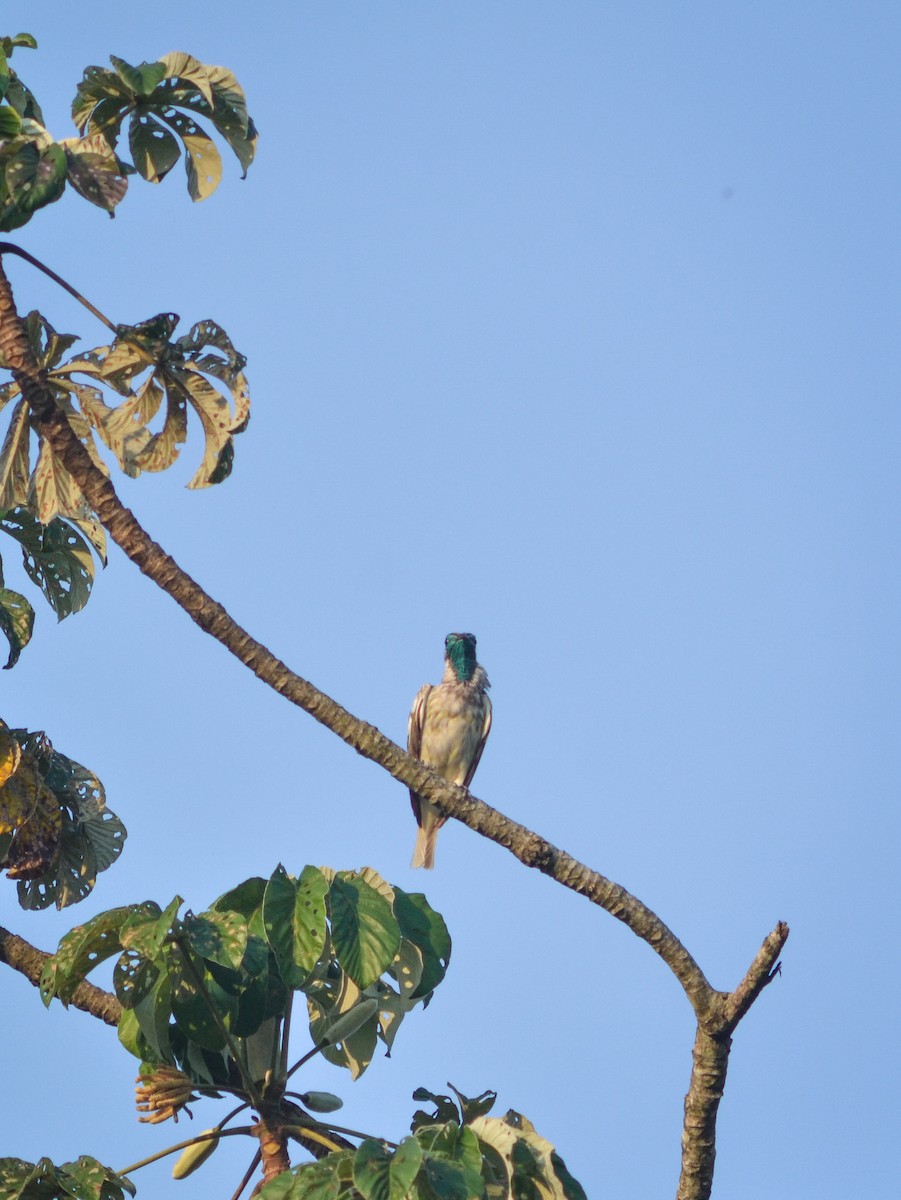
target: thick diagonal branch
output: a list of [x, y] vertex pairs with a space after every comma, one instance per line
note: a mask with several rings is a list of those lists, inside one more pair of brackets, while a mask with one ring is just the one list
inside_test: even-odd
[[174, 599], [200, 628], [214, 637], [268, 685], [314, 717], [358, 751], [435, 804], [443, 812], [510, 850], [523, 864], [536, 868], [602, 907], [629, 926], [659, 954], [678, 977], [696, 1011], [704, 1011], [712, 991], [697, 963], [660, 919], [630, 893], [524, 827], [469, 794], [465, 789], [450, 785], [376, 729], [356, 717], [296, 673], [252, 637], [151, 539], [128, 508], [121, 503], [111, 483], [95, 466], [50, 392], [33, 355], [16, 312], [9, 282], [0, 267], [0, 347], [38, 424], [39, 430], [78, 485], [110, 536], [139, 569]]
[[0, 348], [22, 389], [41, 434], [76, 482], [111, 537], [140, 570], [172, 597], [200, 628], [214, 637], [269, 686], [319, 721], [362, 755], [380, 765], [394, 777], [434, 804], [440, 811], [508, 849], [521, 862], [540, 871], [609, 912], [649, 944], [677, 976], [695, 1012], [699, 1024], [691, 1083], [687, 1097], [679, 1200], [707, 1200], [713, 1172], [716, 1107], [722, 1094], [732, 1030], [771, 976], [775, 957], [764, 970], [774, 943], [784, 943], [788, 927], [780, 926], [771, 934], [739, 988], [731, 995], [714, 990], [689, 952], [653, 911], [623, 888], [459, 787], [447, 783], [373, 727], [357, 718], [296, 673], [252, 637], [156, 544], [119, 500], [111, 483], [98, 471], [52, 396], [28, 346], [5, 274], [0, 265]]

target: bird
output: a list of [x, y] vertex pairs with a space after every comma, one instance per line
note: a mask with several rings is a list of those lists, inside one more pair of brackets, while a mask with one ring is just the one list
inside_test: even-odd
[[[476, 637], [470, 633], [449, 633], [445, 640], [445, 667], [442, 682], [436, 685], [424, 684], [414, 699], [408, 722], [408, 752], [450, 782], [468, 787], [479, 763], [492, 724], [492, 705], [487, 693], [490, 684], [485, 670], [476, 660]], [[419, 828], [411, 867], [434, 868], [435, 847], [438, 831], [446, 820], [429, 801], [410, 788], [411, 803]]]

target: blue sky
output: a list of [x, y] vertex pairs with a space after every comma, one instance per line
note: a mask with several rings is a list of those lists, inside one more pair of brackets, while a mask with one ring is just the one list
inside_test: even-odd
[[[439, 674], [445, 633], [472, 628], [493, 684], [495, 723], [473, 791], [643, 898], [683, 940], [717, 987], [733, 988], [778, 918], [792, 925], [782, 972], [737, 1031], [720, 1121], [715, 1194], [733, 1200], [895, 1195], [898, 1061], [890, 1031], [897, 989], [898, 825], [899, 125], [897, 53], [901, 14], [893, 3], [328, 3], [92, 5], [86, 10], [35, 0], [16, 18], [41, 44], [14, 57], [59, 138], [72, 134], [68, 106], [83, 67], [116, 54], [136, 63], [177, 48], [236, 70], [262, 135], [247, 181], [231, 162], [214, 198], [191, 206], [178, 167], [159, 189], [134, 184], [115, 221], [68, 195], [18, 237], [118, 322], [166, 311], [221, 321], [246, 355], [255, 411], [228, 482], [201, 494], [182, 490], [201, 457], [196, 431], [172, 472], [117, 485], [150, 532], [260, 640], [348, 708], [402, 742], [414, 692]], [[343, 1094], [346, 1122], [397, 1139], [408, 1129], [414, 1087], [494, 1088], [554, 1143], [589, 1193], [635, 1200], [674, 1193], [694, 1023], [686, 1000], [663, 964], [619, 924], [459, 826], [443, 829], [432, 877], [409, 871], [415, 829], [405, 790], [246, 674], [115, 551], [86, 611], [60, 625], [40, 607], [35, 641], [2, 682], [4, 720], [46, 730], [59, 749], [94, 768], [131, 833], [123, 856], [82, 906], [59, 915], [19, 913], [7, 888], [3, 922], [46, 949], [74, 923], [113, 905], [179, 893], [197, 910], [245, 876], [311, 864], [373, 867], [405, 889], [423, 888], [455, 937], [452, 965], [430, 1008], [406, 1021], [393, 1053], [354, 1084], [323, 1063], [304, 1082]], [[0, 1153], [64, 1160], [86, 1152], [119, 1167], [167, 1144], [171, 1130], [137, 1126], [131, 1096], [134, 1062], [86, 1015], [43, 1010], [25, 982], [4, 979], [4, 1010], [21, 1031], [2, 1059], [14, 1100]], [[98, 345], [104, 331], [20, 263], [8, 265], [19, 304]], [[231, 1194], [245, 1162], [229, 1145], [179, 1195]], [[166, 1164], [136, 1175], [141, 1197], [169, 1194]]]

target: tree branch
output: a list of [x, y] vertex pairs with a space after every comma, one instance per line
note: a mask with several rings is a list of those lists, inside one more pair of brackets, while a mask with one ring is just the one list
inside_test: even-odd
[[707, 1200], [712, 1184], [716, 1111], [724, 1083], [732, 1030], [770, 979], [789, 928], [781, 923], [765, 942], [737, 991], [728, 995], [714, 989], [686, 948], [657, 915], [628, 891], [459, 787], [448, 783], [401, 749], [376, 728], [360, 720], [297, 674], [248, 633], [153, 541], [118, 498], [111, 482], [97, 469], [54, 400], [28, 346], [7, 279], [0, 264], [0, 349], [21, 387], [39, 431], [79, 485], [87, 501], [112, 538], [139, 569], [169, 595], [203, 631], [214, 637], [266, 684], [319, 721], [357, 751], [435, 805], [438, 810], [509, 850], [522, 864], [538, 870], [586, 898], [623, 922], [661, 957], [681, 983], [699, 1022], [692, 1075], [686, 1102], [679, 1200]]
[[[26, 977], [35, 987], [39, 986], [44, 965], [51, 956], [35, 947], [20, 937], [0, 926], [0, 960]], [[112, 1026], [117, 1026], [122, 1012], [121, 1006], [116, 996], [84, 981], [77, 987], [68, 1003]]]

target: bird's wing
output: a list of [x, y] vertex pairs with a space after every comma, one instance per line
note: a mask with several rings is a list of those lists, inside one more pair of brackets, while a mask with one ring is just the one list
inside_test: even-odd
[[[408, 721], [408, 752], [415, 757], [420, 758], [423, 731], [425, 723], [427, 704], [433, 685], [425, 684], [419, 691], [414, 699]], [[410, 790], [411, 805], [418, 822], [420, 821], [420, 804], [418, 795]]]
[[468, 788], [471, 781], [479, 764], [485, 744], [491, 728], [492, 720], [492, 707], [490, 699], [486, 693], [484, 697], [485, 703], [485, 712], [480, 740], [462, 785]]

